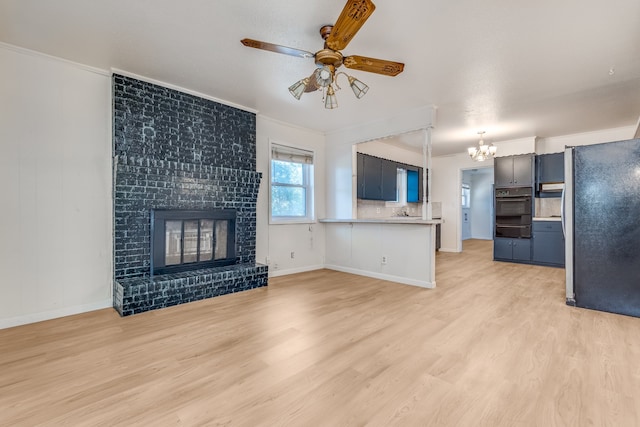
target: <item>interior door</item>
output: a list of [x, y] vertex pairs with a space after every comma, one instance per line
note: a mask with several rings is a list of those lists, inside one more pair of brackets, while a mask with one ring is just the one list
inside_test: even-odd
[[462, 208], [462, 240], [466, 240], [471, 238], [471, 211], [469, 208]]

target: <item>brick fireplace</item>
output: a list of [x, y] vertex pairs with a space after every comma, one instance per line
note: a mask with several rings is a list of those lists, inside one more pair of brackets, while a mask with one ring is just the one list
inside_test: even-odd
[[[256, 155], [255, 114], [129, 77], [113, 75], [114, 157], [114, 308], [123, 316], [267, 285], [267, 267], [255, 263], [256, 225], [256, 206], [261, 174], [256, 171]], [[223, 226], [233, 225], [233, 233], [223, 233], [233, 237], [229, 250], [224, 249], [224, 263], [190, 263], [192, 254], [185, 255], [189, 244], [196, 242], [195, 248], [216, 246], [217, 240], [206, 243], [208, 219], [198, 219], [197, 240], [181, 240], [178, 245], [183, 266], [176, 270], [153, 269], [152, 248], [152, 215], [165, 211], [176, 212], [233, 212], [233, 219]], [[193, 225], [194, 219], [185, 218], [180, 226], [186, 238], [190, 235], [183, 227]], [[197, 251], [196, 262], [203, 256]], [[215, 252], [212, 248], [211, 257], [215, 261]], [[208, 256], [208, 248], [203, 253]]]

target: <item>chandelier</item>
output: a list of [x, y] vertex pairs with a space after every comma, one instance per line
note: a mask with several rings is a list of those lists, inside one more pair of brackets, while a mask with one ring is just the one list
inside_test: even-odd
[[326, 65], [315, 70], [311, 76], [300, 80], [289, 87], [289, 91], [295, 98], [299, 100], [303, 93], [318, 90], [322, 90], [322, 98], [326, 109], [333, 109], [338, 107], [337, 99], [335, 92], [341, 89], [337, 83], [337, 77], [341, 74], [345, 75], [353, 92], [358, 99], [362, 98], [367, 92], [369, 88], [366, 84], [359, 80], [342, 72], [335, 73], [335, 66], [330, 65]]
[[480, 139], [477, 147], [468, 147], [468, 153], [474, 161], [484, 161], [490, 158], [495, 157], [497, 151], [497, 147], [492, 144], [485, 145], [483, 139], [483, 135], [486, 131], [479, 131]]

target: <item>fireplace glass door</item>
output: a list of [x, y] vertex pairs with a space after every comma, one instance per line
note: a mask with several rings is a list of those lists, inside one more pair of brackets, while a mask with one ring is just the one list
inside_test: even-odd
[[235, 210], [225, 210], [208, 211], [156, 210], [152, 211], [152, 274], [159, 274], [213, 266], [233, 264], [235, 260], [233, 255], [235, 251]]

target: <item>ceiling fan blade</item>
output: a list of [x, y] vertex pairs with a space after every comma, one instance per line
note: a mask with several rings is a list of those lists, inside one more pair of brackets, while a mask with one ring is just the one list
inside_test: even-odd
[[270, 51], [287, 55], [300, 57], [305, 58], [313, 58], [314, 54], [310, 52], [294, 48], [279, 45], [255, 40], [246, 38], [241, 40], [241, 43], [245, 46]]
[[349, 56], [344, 58], [343, 65], [348, 68], [391, 76], [395, 76], [402, 72], [404, 68], [404, 64], [402, 63], [379, 59], [360, 56]]
[[336, 50], [340, 50], [344, 49], [376, 8], [371, 0], [348, 0], [338, 19], [333, 27], [329, 36], [326, 40], [326, 45], [331, 49]]

